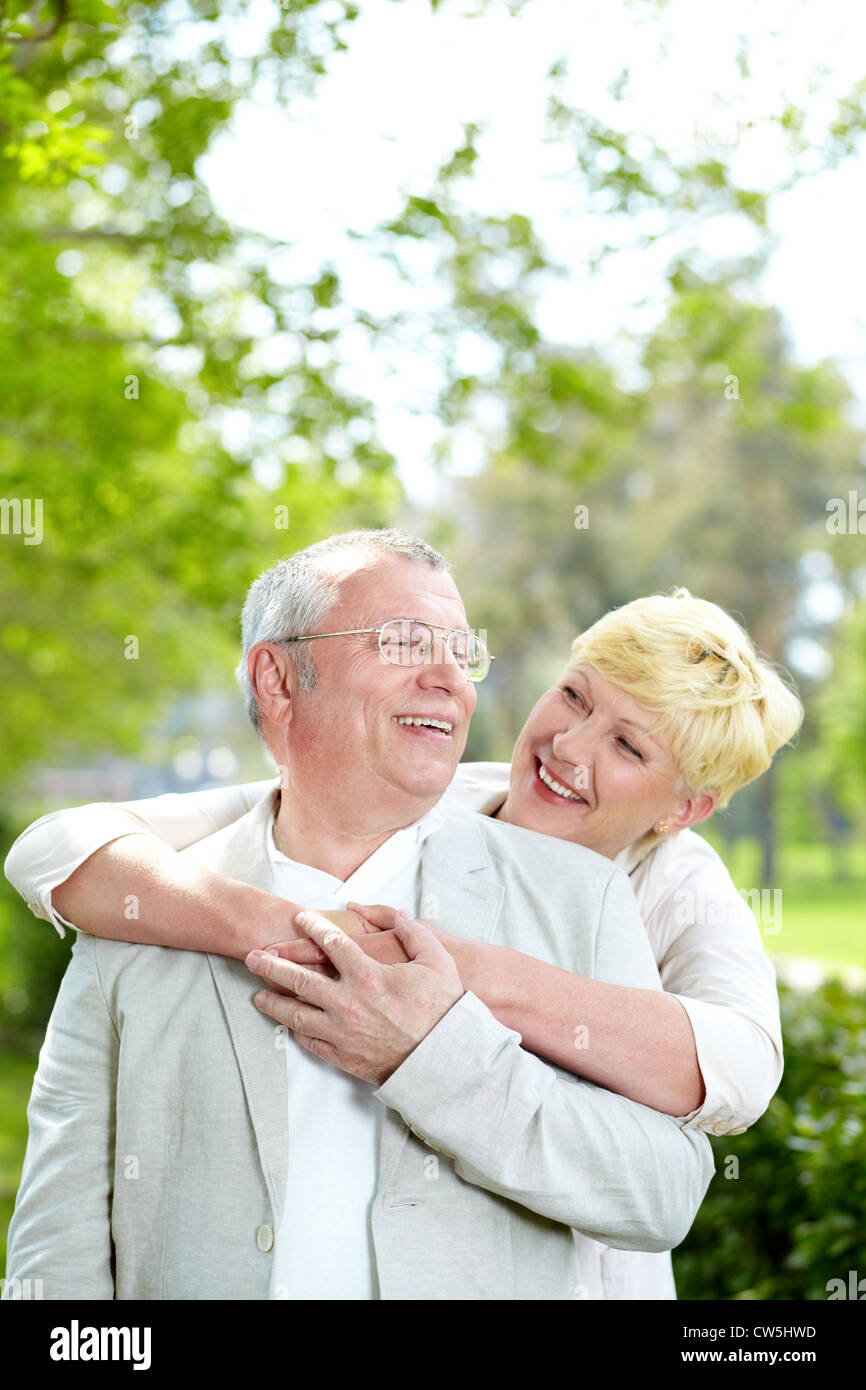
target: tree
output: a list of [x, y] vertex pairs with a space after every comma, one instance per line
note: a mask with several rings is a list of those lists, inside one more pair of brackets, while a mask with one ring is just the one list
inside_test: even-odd
[[[146, 720], [182, 687], [200, 685], [225, 668], [229, 629], [248, 578], [277, 555], [337, 526], [392, 521], [403, 494], [380, 434], [377, 401], [347, 384], [347, 333], [360, 333], [382, 371], [403, 371], [410, 354], [434, 362], [440, 382], [429, 408], [440, 424], [440, 462], [466, 430], [499, 460], [580, 483], [624, 459], [648, 419], [648, 393], [623, 387], [608, 353], [550, 343], [539, 324], [541, 290], [573, 269], [557, 264], [526, 208], [479, 211], [472, 192], [486, 137], [482, 121], [471, 122], [433, 180], [406, 188], [402, 212], [363, 234], [365, 255], [401, 276], [406, 296], [393, 314], [348, 299], [338, 268], [324, 260], [304, 279], [292, 273], [285, 243], [233, 227], [218, 215], [199, 171], [204, 154], [244, 99], [265, 85], [285, 104], [311, 91], [350, 38], [360, 8], [346, 0], [287, 0], [274, 8], [255, 52], [239, 53], [232, 34], [252, 10], [247, 0], [103, 4], [102, 0], [8, 1], [0, 18], [0, 229], [5, 250], [0, 372], [4, 385], [0, 479], [10, 514], [2, 540], [7, 570], [0, 638], [0, 676], [10, 688], [0, 778], [7, 780], [32, 757], [106, 745], [132, 749]], [[765, 219], [770, 200], [809, 172], [836, 166], [855, 149], [864, 125], [861, 83], [826, 110], [826, 75], [818, 67], [802, 109], [781, 94], [771, 112], [784, 148], [772, 186], [756, 189], [736, 177], [733, 149], [703, 138], [685, 154], [629, 129], [629, 72], [615, 77], [603, 113], [576, 106], [565, 57], [549, 71], [548, 134], [573, 156], [563, 176], [583, 223], [597, 234], [588, 262], [601, 271], [626, 245], [664, 251], [673, 266], [717, 218], [752, 229], [759, 259], [769, 248]], [[706, 334], [713, 275], [702, 270], [679, 306], [686, 313], [660, 357], [688, 354], [690, 333]], [[647, 44], [665, 47], [666, 6], [640, 0]], [[25, 545], [24, 502], [42, 507], [42, 544]], [[488, 367], [467, 370], [460, 345], [470, 340], [485, 347]], [[742, 100], [749, 91], [748, 53], [739, 56]], [[425, 272], [411, 254], [421, 243], [429, 254]], [[519, 16], [521, 2], [489, 7]], [[443, 0], [433, 10], [457, 10], [459, 0]]]
[[[521, 428], [507, 438], [490, 469], [459, 486], [449, 511], [463, 522], [457, 542], [460, 570], [472, 613], [484, 613], [496, 657], [496, 700], [506, 712], [508, 729], [476, 720], [481, 756], [504, 756], [532, 701], [562, 668], [571, 638], [604, 611], [643, 594], [683, 585], [735, 613], [770, 660], [784, 664], [788, 642], [797, 634], [803, 581], [798, 561], [806, 549], [830, 549], [846, 569], [825, 526], [827, 497], [857, 481], [862, 435], [848, 422], [850, 390], [832, 363], [808, 369], [793, 361], [776, 312], [748, 299], [743, 284], [705, 281], [680, 266], [672, 274], [673, 297], [667, 318], [644, 344], [639, 361], [647, 384], [628, 395], [605, 379], [611, 370], [596, 359], [551, 352], [546, 369], [551, 380], [593, 381], [607, 402], [622, 402], [607, 430], [601, 410], [590, 417], [578, 388], [570, 388], [545, 431], [546, 469], [540, 470]], [[764, 848], [763, 882], [774, 883], [776, 872], [772, 774], [758, 781], [749, 801]], [[587, 475], [581, 432], [592, 428], [607, 466]]]
[[817, 702], [819, 741], [818, 753], [826, 780], [833, 786], [839, 802], [851, 817], [859, 822], [861, 830], [866, 829], [866, 602], [862, 598], [840, 624], [832, 651], [833, 667]]
[[[379, 524], [390, 516], [400, 495], [391, 457], [377, 440], [370, 406], [341, 385], [322, 316], [337, 312], [339, 290], [328, 274], [288, 286], [270, 271], [275, 245], [232, 228], [217, 216], [195, 163], [269, 65], [303, 89], [322, 68], [326, 50], [340, 44], [341, 21], [313, 17], [314, 6], [278, 10], [263, 52], [246, 64], [231, 55], [231, 24], [247, 6], [193, 3], [187, 13], [206, 33], [184, 57], [171, 39], [177, 12], [170, 5], [59, 3], [42, 19], [24, 5], [7, 5], [0, 26], [0, 121], [0, 233], [4, 246], [0, 376], [4, 384], [0, 480], [5, 499], [0, 674], [4, 687], [0, 780], [7, 780], [32, 759], [103, 747], [136, 749], [149, 722], [184, 687], [228, 680], [240, 600], [251, 577], [277, 557], [337, 525]], [[295, 348], [293, 370], [281, 373], [261, 359], [259, 338], [281, 333]], [[343, 471], [351, 432], [353, 469]]]

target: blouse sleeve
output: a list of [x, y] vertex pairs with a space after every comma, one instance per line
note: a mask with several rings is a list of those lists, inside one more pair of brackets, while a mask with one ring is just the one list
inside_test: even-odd
[[775, 971], [765, 952], [758, 924], [714, 849], [698, 835], [686, 832], [657, 851], [657, 863], [633, 885], [655, 953], [664, 990], [679, 999], [690, 1019], [706, 1091], [703, 1105], [679, 1121], [717, 1135], [742, 1133], [764, 1112], [782, 1077], [783, 1049]]
[[139, 833], [154, 835], [178, 851], [228, 825], [251, 809], [274, 785], [273, 779], [249, 784], [179, 794], [173, 793], [126, 803], [94, 803], [50, 813], [33, 822], [15, 841], [5, 861], [5, 874], [36, 916], [53, 923], [61, 937], [65, 935], [65, 926], [72, 926], [52, 906], [52, 892], [101, 847], [122, 836]]

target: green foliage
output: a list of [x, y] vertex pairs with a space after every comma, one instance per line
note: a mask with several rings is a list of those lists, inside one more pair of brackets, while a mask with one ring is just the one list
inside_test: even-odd
[[[4, 878], [0, 877], [0, 1046], [38, 1050], [70, 955], [72, 934], [69, 930], [62, 941], [52, 925], [35, 918]], [[11, 835], [3, 843], [10, 843]]]
[[840, 803], [863, 824], [866, 820], [866, 601], [861, 600], [840, 624], [833, 649], [833, 671], [818, 699], [818, 717], [821, 734], [820, 756], [825, 777], [835, 786]]
[[[276, 243], [234, 230], [217, 215], [196, 164], [258, 79], [320, 66], [356, 10], [320, 24], [317, 4], [274, 9], [274, 32], [292, 36], [291, 54], [232, 55], [231, 25], [249, 6], [190, 4], [185, 21], [202, 23], [192, 52], [170, 42], [181, 11], [172, 4], [106, 6], [75, 1], [55, 12], [56, 23], [34, 29], [21, 7], [5, 9], [0, 25], [0, 300], [0, 380], [0, 491], [5, 499], [30, 499], [42, 507], [44, 535], [37, 545], [3, 533], [3, 608], [0, 614], [0, 784], [9, 784], [31, 760], [73, 757], [102, 748], [133, 752], [179, 690], [230, 682], [242, 595], [253, 576], [280, 555], [343, 525], [389, 522], [401, 494], [388, 451], [377, 440], [370, 403], [344, 388], [323, 313], [341, 313], [340, 281], [326, 270], [305, 284], [274, 277], [270, 270]], [[282, 333], [297, 349], [294, 369], [276, 373], [260, 359], [260, 338]]]
[[[866, 998], [833, 981], [810, 993], [781, 988], [786, 1067], [782, 1083], [764, 1116], [743, 1135], [712, 1139], [717, 1171], [692, 1231], [673, 1256], [680, 1299], [827, 1299], [827, 1282], [857, 1268], [863, 1278], [863, 1212], [866, 1207]], [[739, 1160], [739, 1176], [724, 1176], [730, 1156]]]

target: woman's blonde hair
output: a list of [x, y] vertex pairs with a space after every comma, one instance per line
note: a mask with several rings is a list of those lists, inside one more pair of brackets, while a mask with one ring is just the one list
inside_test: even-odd
[[712, 794], [723, 807], [737, 790], [764, 773], [777, 750], [794, 736], [803, 720], [803, 708], [797, 696], [772, 665], [758, 653], [748, 633], [718, 605], [693, 597], [686, 588], [642, 598], [610, 611], [573, 641], [572, 661], [586, 664], [660, 717], [652, 731], [667, 738], [689, 794]]

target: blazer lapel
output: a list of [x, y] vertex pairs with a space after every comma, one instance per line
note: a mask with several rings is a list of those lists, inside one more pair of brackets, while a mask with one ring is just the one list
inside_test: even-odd
[[421, 918], [462, 937], [483, 942], [490, 940], [495, 931], [502, 908], [504, 888], [497, 875], [479, 827], [479, 817], [472, 813], [451, 817], [427, 838], [422, 863], [422, 885]]
[[[287, 1038], [272, 1021], [257, 1011], [252, 998], [261, 986], [242, 962], [212, 953], [207, 956], [227, 1020], [254, 1130], [265, 1181], [277, 1222], [282, 1213], [287, 1175], [288, 1135], [286, 1055]], [[270, 892], [272, 883], [264, 836], [276, 793], [271, 792], [238, 822], [219, 835], [224, 841], [209, 852], [202, 841], [203, 856], [213, 870]]]
[[[505, 890], [497, 878], [475, 816], [470, 814], [448, 816], [443, 825], [425, 840], [421, 869], [421, 900], [419, 917], [463, 937], [481, 941], [489, 940], [497, 926]], [[384, 1119], [379, 1153], [379, 1192], [393, 1185], [409, 1134], [408, 1126], [394, 1110], [387, 1109]]]

